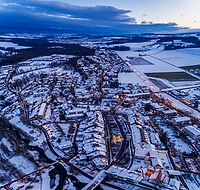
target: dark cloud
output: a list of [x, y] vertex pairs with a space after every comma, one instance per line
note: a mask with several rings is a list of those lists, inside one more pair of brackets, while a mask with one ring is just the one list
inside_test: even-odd
[[134, 23], [135, 19], [127, 15], [127, 14], [131, 12], [130, 10], [126, 10], [118, 9], [114, 7], [110, 6], [93, 6], [95, 7], [78, 6], [74, 5], [63, 2], [55, 1], [49, 1], [29, 0], [25, 0], [15, 1], [10, 0], [6, 1], [8, 5], [4, 7], [11, 10], [15, 10], [15, 11], [21, 7], [24, 11], [28, 11], [35, 12], [38, 14], [42, 14], [47, 16], [49, 15], [60, 16], [72, 19], [76, 19], [97, 20], [104, 21], [123, 22], [129, 22]]
[[7, 0], [2, 3], [0, 1], [0, 21], [1, 25], [21, 27], [27, 26], [30, 27], [51, 27], [62, 28], [91, 31], [94, 29], [98, 29], [98, 31], [106, 32], [121, 33], [135, 33], [150, 32], [173, 31], [181, 29], [175, 23], [159, 24], [150, 23], [145, 21], [140, 24], [136, 24], [136, 19], [128, 15], [132, 11], [119, 9], [111, 6], [92, 6], [94, 7], [79, 6], [57, 1], [23, 0], [17, 1], [19, 0]]

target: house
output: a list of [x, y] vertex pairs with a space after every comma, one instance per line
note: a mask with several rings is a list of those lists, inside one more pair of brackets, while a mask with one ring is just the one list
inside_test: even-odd
[[170, 110], [165, 110], [161, 111], [161, 114], [164, 116], [176, 116], [177, 115], [177, 111], [176, 110], [168, 109]]
[[105, 168], [106, 165], [108, 165], [108, 161], [107, 158], [102, 157], [98, 156], [97, 157], [92, 159], [92, 164], [97, 168], [101, 170]]
[[163, 111], [164, 110], [164, 106], [157, 103], [151, 103], [152, 110], [153, 109], [157, 111]]
[[180, 171], [174, 170], [167, 170], [167, 172], [169, 176], [170, 177], [174, 178], [176, 176], [181, 176], [181, 175]]
[[106, 170], [106, 174], [109, 176], [117, 178], [121, 180], [130, 182], [131, 183], [137, 183], [141, 182], [143, 178], [141, 176], [134, 172], [130, 170], [127, 170], [127, 169], [115, 166], [112, 166], [107, 169], [109, 170]]
[[172, 119], [172, 123], [175, 125], [182, 125], [189, 124], [190, 120], [190, 117], [177, 117]]
[[7, 73], [10, 69], [11, 71], [13, 66], [11, 65], [10, 65], [4, 65], [6, 66], [2, 66], [1, 69], [4, 73]]
[[172, 188], [179, 190], [180, 188], [180, 184], [181, 186], [180, 181], [174, 179], [170, 179], [169, 184]]
[[160, 142], [159, 134], [157, 133], [150, 133], [150, 139], [151, 143], [158, 146], [161, 145], [161, 140]]
[[154, 182], [160, 182], [160, 184], [163, 180], [164, 176], [163, 170], [159, 169], [156, 169], [153, 174], [149, 177], [150, 183], [151, 181]]
[[162, 169], [163, 167], [163, 165], [160, 159], [155, 157], [151, 157], [153, 158], [150, 158], [151, 163], [154, 168], [157, 169]]
[[46, 103], [42, 103], [40, 108], [39, 111], [38, 116], [39, 118], [43, 118], [45, 114], [47, 106], [47, 104]]
[[143, 149], [139, 148], [141, 149], [136, 149], [135, 152], [135, 158], [148, 160], [151, 156], [153, 158], [154, 157], [158, 157], [158, 152], [157, 152], [154, 150], [147, 149]]
[[185, 129], [185, 133], [193, 139], [196, 140], [200, 140], [200, 130], [199, 130], [193, 126], [189, 125], [191, 126], [186, 126]]
[[84, 114], [70, 114], [65, 117], [69, 120], [73, 120], [80, 119], [84, 117]]
[[141, 104], [144, 106], [148, 105], [146, 104], [150, 104], [153, 103], [149, 100], [144, 100], [140, 102], [142, 103]]

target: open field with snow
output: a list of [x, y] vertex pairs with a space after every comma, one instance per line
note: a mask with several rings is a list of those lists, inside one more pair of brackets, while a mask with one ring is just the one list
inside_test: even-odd
[[[151, 42], [137, 43], [128, 43], [122, 44], [130, 47], [130, 51], [116, 51], [117, 53], [122, 59], [127, 60], [139, 71], [149, 77], [153, 77], [157, 82], [155, 83], [163, 83], [157, 80], [165, 80], [166, 85], [162, 84], [160, 85], [161, 89], [164, 85], [164, 88], [171, 85], [176, 86], [187, 86], [192, 84], [196, 84], [200, 83], [199, 78], [200, 61], [200, 48], [189, 48], [173, 50], [164, 50], [164, 45], [160, 45], [155, 43], [155, 41], [149, 41]], [[193, 69], [192, 73], [189, 71]]]
[[144, 57], [145, 59], [150, 56], [152, 56], [163, 61], [171, 64], [177, 67], [182, 67], [186, 66], [199, 65], [200, 63], [200, 48], [189, 48], [173, 50], [162, 50], [165, 48], [162, 46], [156, 45], [152, 45], [155, 43], [151, 42], [147, 42], [143, 43], [127, 43], [123, 44], [130, 47], [130, 51], [121, 51], [123, 52], [117, 51], [117, 53], [124, 59], [128, 59], [127, 56], [133, 57], [137, 57], [140, 55], [145, 55]]
[[156, 54], [153, 56], [155, 57], [162, 60], [170, 63], [178, 67], [189, 66], [196, 65], [200, 64], [200, 48], [185, 48], [187, 49], [170, 50], [163, 51]]
[[17, 44], [10, 42], [1, 42], [0, 40], [0, 47], [8, 48], [9, 47], [17, 49], [21, 49], [30, 48], [25, 46], [20, 46]]
[[140, 79], [142, 78], [138, 78], [140, 77], [134, 73], [119, 73], [118, 78], [119, 83], [130, 83], [134, 85], [138, 83], [139, 85], [143, 85], [144, 87], [145, 83]]
[[[162, 51], [164, 47], [165, 46], [161, 46], [157, 44], [155, 45], [154, 46], [155, 42], [156, 41], [149, 41], [151, 42], [134, 43], [124, 43], [123, 45], [128, 46], [130, 47], [130, 51], [116, 51], [121, 58], [124, 59], [128, 59], [127, 56], [133, 57], [137, 57], [141, 54], [156, 54]], [[117, 45], [121, 45], [123, 44], [115, 44]]]

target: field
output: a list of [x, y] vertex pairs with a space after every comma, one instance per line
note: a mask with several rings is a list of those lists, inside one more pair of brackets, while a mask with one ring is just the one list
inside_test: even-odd
[[[189, 48], [173, 50], [168, 50], [166, 51], [162, 49], [164, 49], [164, 45], [160, 45], [156, 44], [154, 40], [153, 40], [149, 42], [139, 43], [125, 43], [124, 45], [130, 46], [130, 51], [117, 51], [117, 52], [123, 59], [128, 60], [139, 70], [144, 73], [148, 73], [179, 72], [183, 72], [183, 69], [189, 70], [190, 69], [200, 69], [200, 48]], [[126, 57], [139, 57], [143, 59], [136, 59], [130, 60]], [[146, 60], [144, 61], [141, 60]]]
[[149, 77], [162, 78], [167, 80], [171, 82], [184, 81], [195, 81], [200, 80], [184, 72], [163, 72], [161, 73], [145, 73], [145, 75], [147, 75]]
[[181, 68], [186, 70], [195, 69], [193, 70], [197, 69], [200, 69], [200, 64], [196, 65], [188, 66], [181, 67]]
[[136, 57], [138, 58], [131, 59], [130, 62], [131, 64], [136, 65], [152, 65], [154, 64], [140, 57]]

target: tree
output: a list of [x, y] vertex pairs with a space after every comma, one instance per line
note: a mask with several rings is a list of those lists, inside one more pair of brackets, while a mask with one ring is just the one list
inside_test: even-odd
[[62, 113], [61, 112], [59, 116], [60, 120], [65, 120], [65, 115]]
[[195, 101], [194, 106], [194, 108], [198, 108], [199, 102], [200, 101]]
[[166, 145], [168, 141], [168, 137], [167, 132], [164, 132], [161, 136], [161, 141]]
[[2, 95], [0, 95], [0, 100], [5, 100], [5, 97]]
[[149, 111], [148, 112], [151, 110], [151, 106], [150, 103], [147, 103], [145, 106], [145, 111]]

